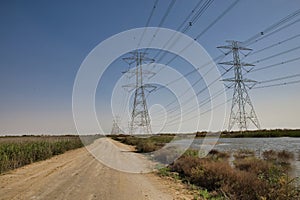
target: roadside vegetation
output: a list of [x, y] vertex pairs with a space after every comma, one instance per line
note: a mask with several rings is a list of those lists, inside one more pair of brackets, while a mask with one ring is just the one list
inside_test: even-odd
[[[237, 131], [233, 131], [229, 132], [225, 131], [221, 133], [221, 137], [237, 138], [248, 137], [300, 137], [300, 130], [298, 129], [276, 129], [272, 130], [263, 130], [245, 131], [241, 131], [243, 132]], [[199, 135], [201, 135], [200, 132]]]
[[163, 147], [165, 144], [170, 142], [174, 137], [174, 135], [170, 135], [159, 135], [147, 137], [140, 137], [128, 136], [124, 135], [110, 136], [112, 139], [116, 140], [125, 144], [132, 145], [136, 147], [136, 151], [142, 153], [146, 153], [155, 151]]
[[[222, 131], [221, 133], [221, 137], [228, 138], [241, 138], [246, 137], [244, 138], [263, 137], [300, 137], [300, 129], [276, 129], [268, 130], [264, 129], [262, 130], [257, 130], [237, 131]], [[196, 137], [205, 137], [207, 133], [208, 132], [205, 131], [201, 132], [196, 132]]]
[[[194, 195], [194, 199], [210, 199], [219, 200], [223, 199], [238, 200], [271, 200], [275, 199], [279, 200], [300, 199], [300, 190], [296, 185], [297, 179], [289, 176], [290, 163], [293, 158], [293, 153], [285, 151], [281, 151], [277, 152], [272, 150], [263, 152], [261, 158], [256, 157], [254, 152], [246, 149], [242, 149], [236, 152], [221, 152], [213, 149], [205, 158], [198, 158], [198, 151], [190, 149], [169, 165], [159, 168], [157, 173], [161, 176], [170, 178], [185, 183], [187, 187], [193, 191]], [[121, 142], [135, 146], [138, 152], [146, 153], [160, 149], [167, 142], [173, 139], [174, 136], [168, 135], [164, 136], [154, 136], [146, 138], [141, 138], [130, 136], [121, 136], [112, 138]], [[168, 152], [161, 151], [160, 155], [154, 154], [154, 159], [161, 162], [162, 158], [167, 159]], [[230, 157], [234, 157], [233, 161]]]
[[237, 156], [232, 167], [228, 162], [227, 157], [220, 153], [221, 157], [218, 156], [218, 153], [214, 152], [213, 154], [209, 154], [206, 158], [202, 159], [196, 156], [184, 155], [178, 159], [172, 164], [168, 166], [164, 170], [170, 172], [167, 175], [174, 176], [179, 176], [183, 182], [194, 185], [198, 187], [198, 195], [195, 195], [195, 199], [219, 199], [248, 200], [275, 199], [282, 200], [299, 198], [299, 188], [297, 188], [295, 184], [296, 180], [288, 176], [288, 163], [274, 162], [269, 160], [257, 158], [248, 154], [245, 158], [242, 152], [243, 156]]
[[[0, 174], [9, 170], [15, 169], [22, 166], [38, 161], [44, 160], [49, 158], [55, 155], [61, 154], [69, 150], [79, 148], [83, 146], [82, 142], [78, 136], [13, 136], [9, 137], [0, 137]], [[87, 141], [92, 141], [87, 138]]]

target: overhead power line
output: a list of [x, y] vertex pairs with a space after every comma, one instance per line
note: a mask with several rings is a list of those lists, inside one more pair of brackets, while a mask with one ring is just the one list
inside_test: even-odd
[[[201, 6], [201, 3], [204, 1], [202, 0], [195, 6], [195, 7], [183, 22], [177, 29], [176, 31], [181, 31], [182, 33], [186, 33], [198, 20], [205, 12], [213, 2], [215, 0], [206, 0]], [[174, 33], [165, 44], [163, 47], [165, 48], [168, 45], [169, 50], [171, 48], [179, 41], [182, 35], [180, 35], [176, 33]], [[156, 61], [159, 62], [166, 56], [168, 52], [160, 50], [155, 56], [154, 58], [158, 60]], [[178, 35], [177, 37], [172, 44], [168, 44], [173, 40], [176, 35]], [[157, 59], [158, 55], [160, 55], [161, 51], [162, 52], [164, 53]], [[184, 24], [186, 26], [183, 28]]]
[[[224, 58], [227, 55], [232, 52], [228, 52], [215, 57], [211, 62], [205, 64], [200, 67], [194, 69], [189, 72], [188, 72], [181, 77], [169, 82], [167, 85], [174, 83], [179, 80], [186, 77], [203, 68], [210, 65], [214, 62]], [[273, 24], [265, 29], [264, 32], [267, 33], [273, 30], [279, 26], [276, 24], [283, 25], [294, 18], [296, 13], [300, 12], [300, 9], [293, 14], [290, 14], [282, 19], [280, 21]], [[243, 42], [243, 44], [244, 44], [255, 41], [254, 42], [260, 41], [256, 39], [259, 38], [264, 39], [264, 38], [269, 35], [262, 35], [261, 32], [258, 34], [256, 34]], [[223, 12], [220, 16], [227, 12], [226, 11], [237, 3], [237, 1], [236, 1], [229, 7]], [[282, 30], [293, 24], [289, 24], [283, 27], [279, 29]], [[163, 88], [165, 88], [161, 86], [156, 89], [157, 90], [159, 90]], [[157, 73], [164, 69], [165, 68], [161, 68]], [[246, 45], [244, 46], [249, 46], [250, 44]], [[300, 19], [296, 21], [297, 23]], [[273, 31], [271, 34], [274, 33]], [[276, 32], [278, 30], [277, 28]], [[295, 22], [292, 23], [294, 24]]]
[[259, 38], [251, 42], [246, 46], [248, 46], [260, 41], [261, 40], [262, 40], [275, 34], [295, 24], [300, 22], [300, 19], [298, 19], [288, 24], [273, 31], [266, 35], [263, 34], [262, 37]]
[[[212, 63], [207, 63], [207, 64], [202, 66], [187, 73], [182, 77], [178, 78], [173, 81], [169, 82], [166, 86], [176, 82], [182, 78], [186, 77], [192, 74], [197, 71], [201, 68], [207, 66]], [[296, 48], [285, 51], [259, 60], [255, 61], [255, 63], [261, 62], [265, 60], [270, 59], [283, 54], [299, 49], [298, 48], [297, 46]], [[219, 59], [223, 58], [230, 53], [232, 52], [230, 51], [229, 51], [224, 54], [226, 55], [221, 55], [213, 59], [215, 62], [218, 58]], [[274, 24], [264, 30], [270, 31], [279, 26], [274, 26]], [[281, 42], [285, 42], [287, 41], [295, 38], [299, 36], [297, 35], [295, 36], [287, 39]], [[284, 25], [283, 24], [288, 22], [288, 20], [281, 20], [279, 21], [284, 21], [282, 24], [281, 22], [280, 25]], [[247, 72], [247, 73], [251, 71], [253, 71], [251, 72], [257, 71], [261, 69], [256, 69], [248, 71]], [[157, 90], [164, 88], [165, 87], [161, 86], [156, 89]], [[286, 62], [291, 62], [297, 60], [295, 59], [291, 60]], [[176, 102], [177, 101], [174, 101], [170, 103], [172, 104]], [[198, 93], [199, 94], [204, 91], [203, 90]], [[289, 27], [292, 24], [288, 24]], [[282, 27], [284, 28], [288, 27], [286, 26]], [[274, 23], [276, 24], [280, 24], [279, 23]], [[162, 69], [158, 71], [158, 72], [162, 70]], [[216, 82], [215, 80], [213, 83]], [[287, 19], [287, 17], [284, 18]], [[247, 40], [250, 41], [250, 39]], [[291, 19], [290, 17], [289, 19]], [[283, 30], [282, 28], [281, 30]], [[254, 38], [253, 36], [252, 38]], [[202, 79], [201, 77], [200, 79]]]
[[155, 9], [157, 8], [158, 0], [155, 0], [154, 4], [151, 10], [150, 14], [148, 18], [144, 29], [142, 35], [138, 44], [137, 50], [140, 46], [141, 42], [143, 39], [148, 26], [149, 26], [151, 20], [153, 16]]
[[[189, 121], [196, 118], [197, 117], [199, 117], [199, 114], [195, 115], [194, 115], [186, 119], [185, 119], [178, 122], [178, 118], [170, 121], [167, 123], [167, 127], [168, 126], [178, 125], [179, 123], [179, 122], [181, 123]], [[200, 112], [200, 115], [203, 115], [212, 111], [213, 110], [214, 110], [228, 103], [233, 99], [231, 98], [227, 100], [226, 101], [215, 106], [203, 112]]]
[[281, 80], [295, 78], [295, 77], [299, 77], [300, 75], [300, 74], [296, 74], [294, 75], [286, 76], [273, 79], [271, 79], [263, 81], [258, 82], [259, 84], [273, 82]]
[[244, 57], [248, 57], [254, 55], [258, 53], [260, 53], [271, 48], [281, 45], [287, 42], [297, 38], [300, 36], [300, 34], [296, 34], [298, 35], [293, 36], [281, 41], [276, 43], [263, 48], [259, 50], [253, 51], [253, 53], [251, 53]]
[[293, 48], [279, 53], [275, 54], [272, 55], [258, 60], [251, 63], [252, 64], [254, 64], [262, 62], [278, 56], [289, 53], [296, 50], [300, 49], [300, 46]]
[[247, 46], [253, 43], [256, 39], [261, 37], [261, 36], [266, 34], [277, 28], [286, 23], [290, 21], [296, 17], [300, 15], [300, 9], [299, 9], [294, 12], [283, 18], [279, 21], [275, 23], [251, 37], [247, 40], [243, 42], [244, 47], [245, 45]]
[[215, 0], [206, 0], [206, 1], [191, 19], [186, 25], [183, 29], [182, 32], [184, 33], [194, 25], [205, 12], [213, 2]]
[[281, 65], [286, 64], [292, 62], [296, 62], [294, 61], [300, 60], [300, 57], [296, 57], [298, 58], [295, 58], [287, 60], [277, 63], [266, 66], [259, 68], [254, 69], [249, 72], [249, 73], [258, 71], [263, 70], [270, 68], [271, 68]]
[[168, 7], [159, 24], [158, 27], [161, 27], [165, 21], [170, 12], [174, 5], [176, 1], [177, 0], [172, 0], [168, 6]]
[[[162, 18], [159, 23], [157, 28], [156, 29], [156, 30], [149, 43], [148, 46], [151, 46], [152, 43], [160, 28], [164, 23], [166, 19], [174, 5], [176, 1], [177, 0], [172, 0], [168, 6], [168, 7]], [[148, 48], [143, 52], [146, 53], [148, 49]]]
[[[231, 5], [230, 3], [230, 6], [225, 9], [221, 14], [202, 31], [193, 39], [196, 41], [203, 35], [213, 26], [221, 19], [232, 9], [233, 9], [235, 5], [239, 2], [239, 0], [235, 0]], [[183, 52], [193, 44], [192, 42], [190, 43], [183, 48], [179, 53], [179, 54]], [[180, 55], [176, 55], [165, 64], [168, 65], [178, 57]], [[163, 69], [165, 68], [160, 68]]]
[[[294, 19], [297, 15], [298, 17], [300, 12], [296, 12], [293, 14], [291, 14], [278, 22], [272, 25], [266, 29], [262, 32], [261, 32], [254, 37], [250, 38], [244, 42], [244, 44], [249, 43], [248, 45], [251, 43], [259, 41], [272, 34], [274, 34], [279, 31], [284, 29], [300, 21], [300, 19], [293, 22], [285, 26], [282, 26], [293, 19]], [[259, 62], [261, 62], [275, 57], [292, 51], [298, 49], [298, 47], [296, 47], [296, 48], [285, 51], [278, 54], [273, 55], [259, 60]], [[269, 48], [271, 48], [280, 44], [279, 42], [275, 44], [260, 50], [258, 51], [260, 52]], [[285, 61], [283, 62], [292, 62], [299, 59], [300, 58], [298, 58], [294, 59]], [[252, 72], [257, 71], [262, 69], [260, 68], [258, 69], [252, 70]], [[191, 74], [198, 70], [193, 70], [193, 72], [189, 72], [188, 74]], [[278, 62], [276, 66], [279, 65]], [[167, 84], [172, 84], [171, 82]], [[257, 88], [259, 87], [255, 87], [253, 88]], [[287, 38], [286, 40], [283, 41], [287, 41]], [[157, 88], [160, 89], [162, 88]]]
[[[200, 90], [201, 91], [196, 92], [195, 96], [193, 96], [192, 96], [183, 102], [182, 101], [182, 105], [185, 105], [192, 101], [195, 97], [196, 96], [197, 97], [204, 92], [212, 85], [220, 80], [221, 77], [225, 75], [225, 74], [229, 72], [229, 70], [226, 71], [218, 77], [211, 82], [205, 87]], [[168, 112], [171, 113], [177, 110], [177, 109], [179, 105], [175, 105], [174, 107], [169, 109]], [[176, 99], [174, 100], [165, 107], [169, 107], [176, 102]], [[204, 78], [202, 77], [198, 80], [200, 81]], [[209, 70], [206, 74], [210, 72], [210, 70]], [[181, 93], [181, 96], [185, 94], [184, 92], [182, 95]], [[189, 88], [189, 90], [191, 89], [193, 88]]]
[[271, 87], [284, 86], [293, 84], [297, 84], [300, 83], [300, 80], [295, 80], [297, 81], [292, 81], [280, 83], [268, 85], [258, 86], [251, 88], [254, 89], [267, 88]]

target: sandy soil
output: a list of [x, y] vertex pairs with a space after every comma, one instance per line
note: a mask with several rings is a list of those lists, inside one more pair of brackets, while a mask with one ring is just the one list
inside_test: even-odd
[[[45, 161], [37, 162], [9, 172], [0, 176], [0, 199], [62, 199], [83, 200], [88, 199], [115, 200], [122, 199], [126, 200], [157, 199], [189, 199], [193, 198], [184, 191], [185, 190], [180, 184], [161, 179], [152, 173], [143, 174], [139, 173], [127, 173], [112, 169], [103, 164], [94, 158], [84, 147], [80, 149], [73, 150]], [[128, 146], [114, 142], [108, 139], [100, 139], [93, 144], [90, 150], [97, 150], [104, 151], [103, 146], [105, 146], [105, 151], [110, 153], [112, 158], [121, 159], [122, 165], [135, 167], [142, 171], [145, 167], [149, 167], [149, 161], [142, 156], [131, 152], [132, 148]], [[133, 165], [133, 160], [138, 162]], [[99, 150], [99, 143], [102, 146]]]

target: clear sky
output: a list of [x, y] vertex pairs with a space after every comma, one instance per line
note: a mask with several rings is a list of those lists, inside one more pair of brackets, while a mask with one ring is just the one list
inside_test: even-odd
[[[47, 1], [29, 0], [25, 1], [4, 0], [0, 2], [0, 108], [0, 134], [34, 134], [38, 133], [55, 134], [76, 133], [72, 115], [72, 93], [74, 81], [78, 70], [85, 57], [102, 41], [120, 32], [135, 28], [144, 27], [154, 4], [154, 0], [119, 0], [83, 1], [75, 0]], [[222, 54], [216, 47], [226, 44], [225, 40], [233, 40], [244, 41], [280, 20], [300, 8], [300, 2], [296, 0], [241, 0], [232, 9], [197, 40], [205, 49], [212, 58]], [[262, 128], [300, 128], [300, 84], [293, 84], [284, 86], [254, 89], [249, 92]], [[110, 131], [112, 119], [110, 107], [111, 90], [128, 65], [120, 59], [114, 62], [106, 72], [105, 78], [99, 82], [103, 84], [97, 91], [96, 100], [97, 115], [106, 132]], [[201, 32], [231, 4], [234, 0], [215, 0], [205, 12], [186, 34], [193, 38]], [[300, 74], [300, 60], [247, 74], [247, 78], [263, 81], [281, 77]], [[193, 0], [177, 0], [161, 27], [176, 29], [199, 1]], [[254, 52], [299, 34], [300, 26], [300, 21], [249, 46]], [[243, 61], [252, 62], [298, 47], [300, 43], [300, 36], [283, 43], [248, 57]], [[299, 57], [300, 49], [296, 50], [256, 63], [255, 69]], [[149, 95], [149, 108], [154, 104], [165, 105], [172, 101], [172, 95], [166, 89]], [[160, 0], [156, 8], [149, 25], [153, 27], [158, 26], [171, 0]], [[187, 73], [193, 68], [183, 60], [179, 58], [169, 65], [183, 74]], [[209, 119], [203, 116], [203, 126], [199, 125], [199, 130], [206, 130]], [[192, 88], [197, 91], [206, 86], [203, 81]], [[287, 79], [268, 84], [287, 82], [300, 79], [300, 78]], [[191, 75], [188, 80], [193, 83], [200, 77]], [[190, 123], [188, 119], [183, 125], [189, 131]], [[207, 97], [208, 93], [204, 92], [199, 99]], [[232, 92], [228, 89], [227, 97], [231, 98]], [[223, 116], [217, 117], [213, 120], [223, 120]], [[128, 119], [122, 119], [123, 125], [127, 123]], [[233, 72], [229, 72], [226, 77], [231, 77]], [[150, 55], [155, 55], [156, 51], [150, 51]], [[168, 127], [165, 131], [172, 131], [172, 127]], [[299, 15], [290, 22], [300, 19]], [[224, 60], [232, 59], [229, 54]], [[228, 122], [228, 112], [225, 121]], [[216, 126], [209, 129], [215, 130]], [[206, 106], [203, 111], [210, 107]]]

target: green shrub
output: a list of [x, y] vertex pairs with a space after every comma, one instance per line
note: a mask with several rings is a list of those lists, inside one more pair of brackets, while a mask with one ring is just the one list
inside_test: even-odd
[[156, 149], [157, 151], [157, 147], [154, 142], [150, 141], [143, 141], [139, 142], [136, 146], [136, 150], [139, 152], [143, 152], [146, 153], [155, 151]]
[[158, 169], [158, 174], [161, 176], [170, 176], [171, 173], [169, 168], [167, 167], [162, 167]]
[[198, 157], [198, 151], [199, 150], [189, 149], [185, 151], [183, 155], [184, 156]]

